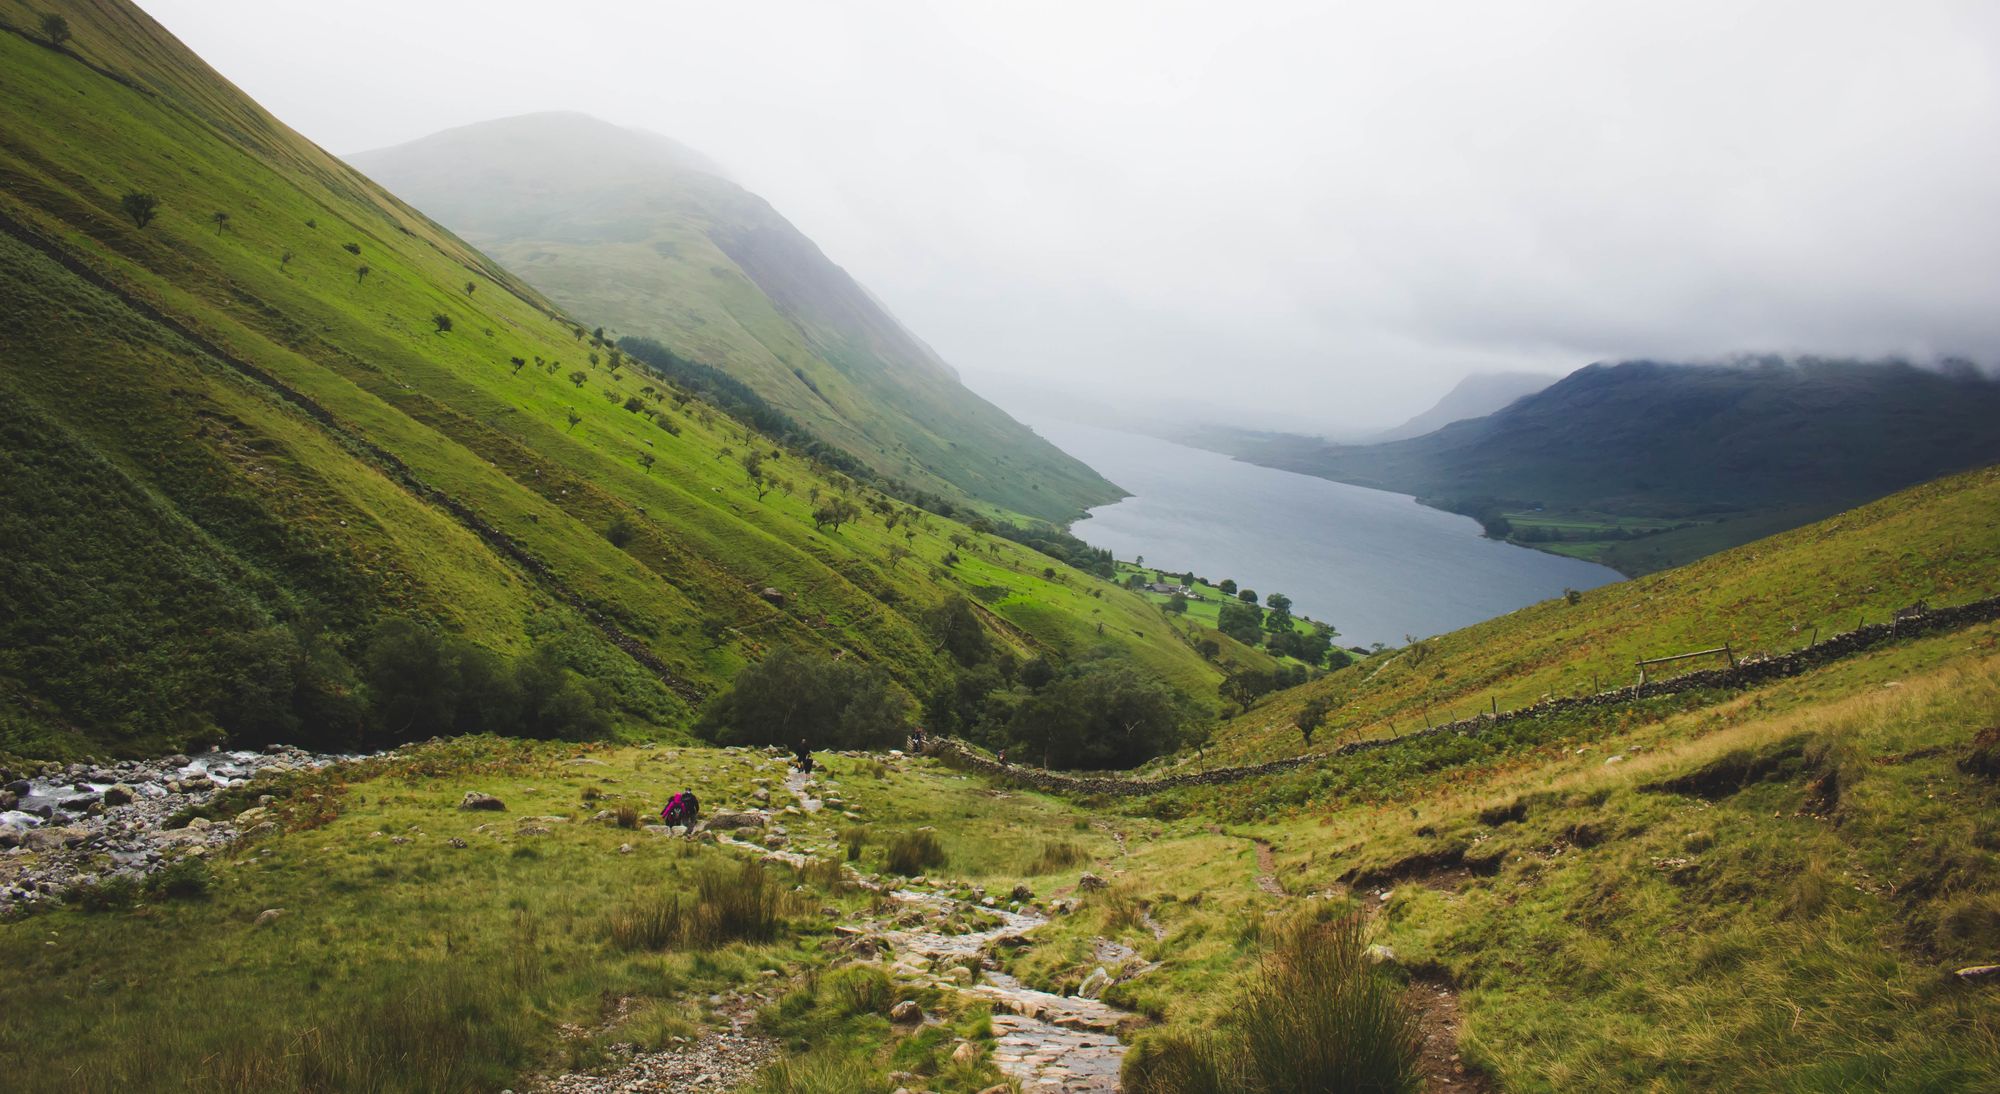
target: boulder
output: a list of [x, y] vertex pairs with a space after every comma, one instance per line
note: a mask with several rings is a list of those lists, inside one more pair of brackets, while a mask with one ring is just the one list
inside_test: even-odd
[[893, 1022], [900, 1024], [916, 1024], [922, 1022], [924, 1018], [924, 1013], [918, 1003], [913, 1000], [905, 1000], [896, 1004], [890, 1011], [890, 1017]]
[[18, 826], [0, 824], [0, 850], [10, 849], [21, 845], [28, 830]]
[[271, 908], [263, 911], [257, 916], [254, 922], [254, 927], [264, 927], [275, 921], [285, 913], [285, 909], [279, 908]]
[[467, 791], [457, 808], [468, 811], [504, 811], [506, 807], [500, 799], [491, 795], [475, 791]]
[[6, 783], [4, 788], [20, 797], [27, 797], [32, 791], [31, 784], [25, 779], [16, 779]]
[[1034, 898], [1034, 892], [1028, 885], [1022, 884], [1016, 886], [1010, 894], [1009, 900], [1025, 904], [1031, 902]]
[[1079, 891], [1090, 892], [1106, 890], [1109, 884], [1101, 877], [1093, 873], [1086, 872], [1080, 876], [1077, 887]]
[[1112, 983], [1112, 978], [1104, 968], [1098, 967], [1089, 974], [1077, 990], [1077, 997], [1088, 999], [1098, 999]]
[[959, 1043], [952, 1053], [952, 1061], [962, 1066], [968, 1066], [974, 1063], [979, 1057], [979, 1050], [977, 1046], [969, 1041]]
[[77, 846], [86, 840], [90, 834], [86, 829], [79, 827], [42, 827], [28, 830], [21, 838], [21, 845], [31, 851], [46, 852]]
[[13, 810], [19, 805], [19, 797], [15, 792], [5, 789], [0, 789], [0, 811]]
[[1377, 943], [1368, 946], [1365, 951], [1365, 957], [1371, 965], [1395, 965], [1398, 959], [1395, 951], [1388, 945]]
[[733, 812], [724, 811], [715, 813], [706, 824], [710, 830], [726, 830], [744, 828], [764, 828], [769, 822], [769, 815], [756, 811]]

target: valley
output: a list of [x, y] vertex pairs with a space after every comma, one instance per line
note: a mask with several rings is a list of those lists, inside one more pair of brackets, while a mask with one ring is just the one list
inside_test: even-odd
[[[1065, 67], [1120, 69], [1087, 17], [867, 70], [869, 11], [791, 12], [742, 42], [694, 30], [732, 10], [658, 12], [636, 4], [583, 26], [588, 65], [520, 64], [519, 41], [565, 57], [556, 31], [492, 6], [331, 111], [302, 130], [380, 136], [341, 158], [276, 117], [132, 0], [0, 2], [0, 1089], [238, 1094], [1296, 1094], [1617, 1090], [2000, 1090], [2000, 383], [1970, 362], [1803, 356], [1604, 361], [1557, 379], [1536, 370], [1572, 347], [1524, 295], [1560, 233], [1509, 234], [1454, 307], [1451, 262], [1425, 248], [1462, 228], [1457, 204], [1394, 247], [1370, 232], [1319, 232], [1279, 185], [1330, 157], [1277, 115], [1239, 111], [1202, 164], [1118, 152], [1149, 129], [1139, 103], [1165, 94], [1177, 146], [1206, 77], [1039, 97]], [[1334, 420], [1409, 378], [1460, 375], [1438, 405], [1364, 444], [1209, 426], [1175, 441], [1075, 424], [1059, 371], [1121, 408], [1261, 405], [1271, 421]], [[797, 225], [703, 151], [581, 112], [506, 114], [517, 93], [587, 101], [593, 80], [727, 145], [763, 173], [797, 155], [816, 184], [781, 186]], [[894, 277], [965, 360], [1020, 367], [1021, 419], [983, 398], [832, 253]], [[845, 102], [864, 124], [779, 149], [743, 123]], [[232, 55], [273, 13], [254, 7], [172, 13]], [[1148, 192], [1174, 181], [1210, 202], [1242, 170], [1241, 202], [1147, 219]], [[281, 65], [317, 66], [363, 16], [343, 8]], [[981, 117], [976, 89], [1007, 88], [1028, 56], [1027, 115]], [[384, 59], [441, 16], [421, 6], [371, 33]], [[1619, 308], [1544, 287], [1594, 340]], [[934, 159], [958, 164], [949, 217], [916, 184]], [[1430, 341], [1363, 326], [1373, 307], [1438, 323]], [[1314, 194], [1330, 210], [1351, 199], [1387, 232], [1390, 194]], [[784, 74], [814, 88], [757, 105], [745, 85]], [[1249, 156], [1262, 124], [1286, 135], [1277, 161]], [[1343, 279], [1337, 264], [1377, 250], [1404, 256]], [[1035, 292], [1006, 290], [1013, 260], [1035, 267]], [[834, 168], [865, 159], [871, 193]], [[1285, 68], [1266, 32], [1256, 67]]]

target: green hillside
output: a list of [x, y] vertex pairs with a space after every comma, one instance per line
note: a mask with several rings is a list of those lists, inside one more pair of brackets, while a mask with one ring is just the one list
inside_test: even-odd
[[[0, 382], [8, 501], [0, 520], [0, 749], [47, 756], [94, 745], [138, 752], [211, 740], [287, 738], [303, 705], [341, 721], [361, 640], [387, 618], [414, 617], [507, 658], [543, 649], [608, 696], [627, 732], [670, 732], [743, 666], [782, 644], [861, 657], [920, 695], [949, 673], [920, 617], [948, 597], [970, 596], [1004, 648], [1064, 660], [1114, 653], [1197, 695], [1212, 695], [1217, 675], [1139, 598], [1018, 545], [924, 512], [747, 427], [594, 341], [592, 316], [562, 312], [487, 258], [262, 112], [128, 2], [64, 4], [72, 37], [58, 50], [38, 39], [40, 7], [0, 1]], [[838, 496], [865, 515], [821, 530], [812, 510]], [[122, 203], [130, 193], [153, 194], [158, 208], [144, 225]]]
[[[1897, 610], [1921, 601], [1940, 607], [2000, 593], [2000, 521], [2000, 468], [1986, 468], [1915, 487], [1827, 520], [1728, 550], [1680, 568], [1541, 603], [1404, 648], [1387, 650], [1268, 700], [1225, 726], [1207, 755], [1230, 762], [1297, 754], [1304, 747], [1291, 715], [1310, 698], [1327, 699], [1330, 715], [1312, 745], [1325, 750], [1348, 740], [1391, 735], [1493, 709], [1519, 709], [1547, 696], [1584, 694], [1633, 683], [1638, 659], [1729, 646], [1740, 656], [1785, 652], [1864, 622], [1886, 623]], [[1714, 667], [1715, 658], [1686, 667]]]
[[852, 453], [873, 469], [928, 491], [1060, 522], [1120, 496], [1116, 488], [964, 387], [950, 368], [763, 199], [737, 185], [696, 154], [663, 138], [574, 114], [541, 114], [488, 122], [443, 132], [406, 145], [350, 156], [352, 163], [494, 257], [565, 307], [615, 332], [655, 339], [680, 355], [724, 369], [816, 434]]
[[1760, 359], [1719, 365], [1680, 365], [1641, 361], [1589, 366], [1488, 416], [1451, 423], [1423, 436], [1367, 446], [1342, 446], [1285, 434], [1213, 433], [1199, 442], [1255, 462], [1418, 497], [1433, 506], [1474, 516], [1495, 536], [1608, 564], [1628, 574], [1651, 573], [1835, 513], [1922, 481], [2000, 460], [2000, 382], [1964, 365], [1928, 370], [1897, 362]]

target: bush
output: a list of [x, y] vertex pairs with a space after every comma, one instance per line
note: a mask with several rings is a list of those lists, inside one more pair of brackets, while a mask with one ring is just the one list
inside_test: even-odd
[[639, 815], [636, 809], [629, 805], [621, 805], [616, 810], [614, 815], [616, 826], [622, 829], [637, 829], [639, 820]]
[[669, 948], [709, 949], [734, 941], [763, 942], [775, 938], [780, 920], [781, 891], [758, 862], [751, 861], [732, 871], [719, 865], [706, 868], [697, 875], [692, 892], [652, 892], [611, 913], [607, 926], [613, 943], [620, 949], [657, 951]]
[[906, 876], [915, 876], [946, 865], [948, 858], [942, 845], [933, 831], [918, 830], [895, 834], [886, 846], [885, 867], [889, 872]]
[[852, 826], [841, 832], [841, 839], [845, 847], [847, 862], [855, 862], [859, 861], [867, 839], [867, 829], [862, 826]]
[[1059, 872], [1083, 861], [1086, 857], [1082, 849], [1071, 841], [1048, 841], [1043, 843], [1038, 855], [1025, 871], [1031, 875], [1041, 875]]
[[148, 895], [158, 899], [202, 900], [208, 897], [213, 879], [206, 860], [196, 857], [184, 857], [173, 862], [152, 874], [144, 885]]
[[1268, 1094], [1290, 1094], [1329, 1090], [1415, 1091], [1421, 1084], [1418, 1068], [1421, 1035], [1415, 1016], [1402, 1000], [1400, 986], [1370, 965], [1365, 954], [1365, 926], [1360, 916], [1352, 915], [1325, 922], [1303, 917], [1281, 927], [1240, 1011], [1245, 1069]]
[[602, 691], [565, 667], [549, 647], [537, 647], [523, 658], [507, 660], [467, 641], [446, 637], [408, 620], [389, 620], [378, 627], [363, 654], [363, 672], [371, 718], [382, 737], [399, 741], [446, 732], [511, 734], [580, 741], [603, 736], [609, 728]]
[[1122, 663], [1099, 662], [1051, 684], [1018, 704], [1008, 724], [1007, 734], [1045, 767], [1102, 769], [1132, 767], [1154, 757], [1174, 751], [1192, 714], [1184, 697], [1163, 682], [1142, 675]]

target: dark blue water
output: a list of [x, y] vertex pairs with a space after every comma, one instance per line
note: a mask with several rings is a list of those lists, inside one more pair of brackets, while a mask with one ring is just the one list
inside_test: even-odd
[[1621, 579], [1607, 567], [1485, 539], [1474, 520], [1417, 505], [1411, 498], [1233, 460], [1229, 457], [1150, 437], [1053, 420], [1036, 420], [1035, 430], [1135, 496], [1095, 510], [1073, 526], [1074, 534], [1127, 560], [1143, 555], [1147, 565], [1215, 580], [1230, 578], [1263, 594], [1280, 591], [1293, 599], [1296, 612], [1336, 625], [1343, 645], [1401, 644], [1406, 635], [1427, 636], [1479, 622], [1574, 588], [1586, 589]]

